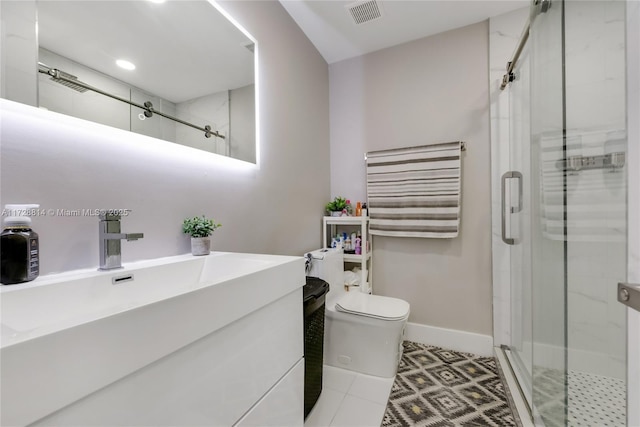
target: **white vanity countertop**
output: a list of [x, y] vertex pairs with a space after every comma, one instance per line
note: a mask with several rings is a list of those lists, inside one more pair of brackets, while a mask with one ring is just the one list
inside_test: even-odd
[[[222, 252], [213, 252], [209, 255], [195, 257], [189, 254], [123, 264], [123, 268], [109, 271], [99, 271], [95, 269], [86, 269], [42, 276], [33, 281], [21, 284], [0, 286], [0, 322], [1, 326], [0, 349], [5, 347], [71, 327], [93, 321], [200, 289], [240, 277], [289, 263], [300, 262], [301, 257]], [[114, 279], [120, 279], [119, 284], [114, 284]], [[133, 280], [127, 280], [132, 275]]]

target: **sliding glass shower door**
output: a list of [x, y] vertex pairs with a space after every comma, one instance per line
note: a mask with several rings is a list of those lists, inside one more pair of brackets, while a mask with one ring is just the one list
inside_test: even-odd
[[507, 207], [511, 268], [511, 360], [522, 391], [538, 422], [549, 426], [566, 424], [566, 345], [565, 242], [564, 217], [566, 212], [563, 193], [564, 175], [561, 165], [564, 154], [563, 51], [562, 29], [563, 9], [558, 1], [552, 7], [547, 3], [532, 7], [532, 18], [528, 40], [521, 53], [514, 70], [514, 80], [509, 87], [510, 113], [510, 172], [506, 177]]
[[509, 172], [503, 176], [503, 185], [508, 192], [509, 205], [504, 210], [507, 215], [509, 233], [505, 240], [509, 243], [510, 273], [510, 282], [516, 286], [512, 286], [511, 293], [511, 363], [516, 366], [515, 372], [529, 406], [532, 406], [533, 347], [532, 324], [531, 251], [531, 206], [530, 139], [530, 65], [529, 46], [525, 44], [513, 73], [514, 80], [508, 88], [509, 94], [509, 115], [510, 119], [509, 134]]
[[509, 90], [510, 112], [510, 171], [503, 176], [503, 190], [505, 225], [503, 240], [510, 245], [511, 299], [511, 332], [510, 361], [536, 424], [548, 426], [583, 425], [625, 426], [625, 346], [626, 340], [625, 307], [616, 301], [617, 283], [626, 279], [626, 164], [624, 28], [624, 2], [612, 0], [577, 2], [534, 0], [531, 10], [529, 37], [516, 64]]
[[530, 149], [530, 165], [532, 173], [528, 183], [531, 193], [531, 216], [529, 225], [531, 232], [531, 295], [533, 355], [533, 413], [536, 423], [548, 426], [562, 426], [567, 424], [567, 372], [566, 349], [567, 326], [566, 313], [566, 239], [565, 220], [567, 209], [564, 187], [566, 178], [563, 162], [566, 154], [565, 123], [563, 24], [564, 16], [563, 1], [542, 2], [532, 10], [529, 44], [531, 53], [530, 106], [531, 110]]

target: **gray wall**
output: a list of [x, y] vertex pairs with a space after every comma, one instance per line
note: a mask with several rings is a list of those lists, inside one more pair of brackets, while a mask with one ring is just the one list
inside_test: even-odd
[[373, 293], [402, 298], [411, 303], [410, 322], [427, 325], [491, 335], [491, 257], [489, 107], [488, 84], [488, 22], [482, 22], [330, 65], [331, 145], [331, 194], [364, 201], [366, 193], [363, 154], [368, 151], [448, 141], [463, 140], [467, 142], [467, 150], [463, 156], [463, 192], [461, 229], [459, 237], [450, 240], [374, 237]]
[[[260, 154], [258, 167], [173, 144], [6, 101], [2, 102], [1, 155], [1, 203], [39, 202], [43, 208], [60, 209], [129, 208], [133, 212], [123, 220], [123, 232], [145, 232], [144, 240], [123, 243], [123, 262], [185, 253], [189, 252], [189, 241], [180, 228], [183, 217], [205, 214], [224, 224], [213, 236], [213, 250], [256, 252], [299, 255], [320, 246], [322, 209], [329, 195], [329, 85], [327, 64], [277, 1], [238, 2], [222, 2], [222, 6], [257, 39], [259, 47]], [[47, 215], [33, 218], [33, 227], [40, 233], [42, 274], [98, 266], [98, 218]]]

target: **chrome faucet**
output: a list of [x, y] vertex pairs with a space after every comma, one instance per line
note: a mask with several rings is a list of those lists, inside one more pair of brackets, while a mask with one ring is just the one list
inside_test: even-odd
[[121, 217], [119, 214], [105, 213], [100, 213], [99, 234], [100, 265], [98, 270], [108, 270], [121, 268], [121, 240], [131, 241], [143, 238], [143, 233], [121, 233]]

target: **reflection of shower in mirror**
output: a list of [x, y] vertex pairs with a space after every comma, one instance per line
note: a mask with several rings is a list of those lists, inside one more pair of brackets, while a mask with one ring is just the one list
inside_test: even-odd
[[[20, 72], [4, 74], [0, 97], [112, 127], [172, 142], [211, 153], [229, 156], [255, 164], [257, 160], [256, 135], [256, 58], [258, 50], [255, 40], [218, 6], [206, 1], [167, 1], [160, 8], [148, 1], [33, 1], [35, 5], [23, 16], [14, 8], [3, 8], [3, 21], [15, 23], [21, 28], [20, 49], [3, 49], [0, 63]], [[146, 108], [129, 105], [86, 86], [138, 103], [152, 102], [156, 109], [152, 119], [138, 120]], [[124, 70], [114, 62], [118, 57], [136, 64], [135, 70]], [[126, 23], [116, 37], [113, 33], [113, 22], [120, 22], [127, 16]], [[160, 112], [198, 126], [194, 127], [163, 117]], [[38, 73], [38, 61], [47, 65], [46, 72]], [[38, 76], [28, 82], [19, 76], [34, 74]]]
[[153, 117], [154, 113], [173, 121], [200, 131], [204, 133], [205, 138], [215, 137], [225, 139], [224, 135], [212, 129], [211, 125], [206, 125], [202, 127], [181, 119], [154, 109], [152, 101], [146, 101], [141, 105], [129, 99], [104, 91], [79, 80], [77, 76], [71, 74], [63, 71], [56, 68], [50, 67], [41, 62], [38, 62], [38, 72], [50, 76], [50, 80], [76, 91], [82, 93], [88, 90], [141, 109], [144, 111], [137, 116], [141, 120]]

